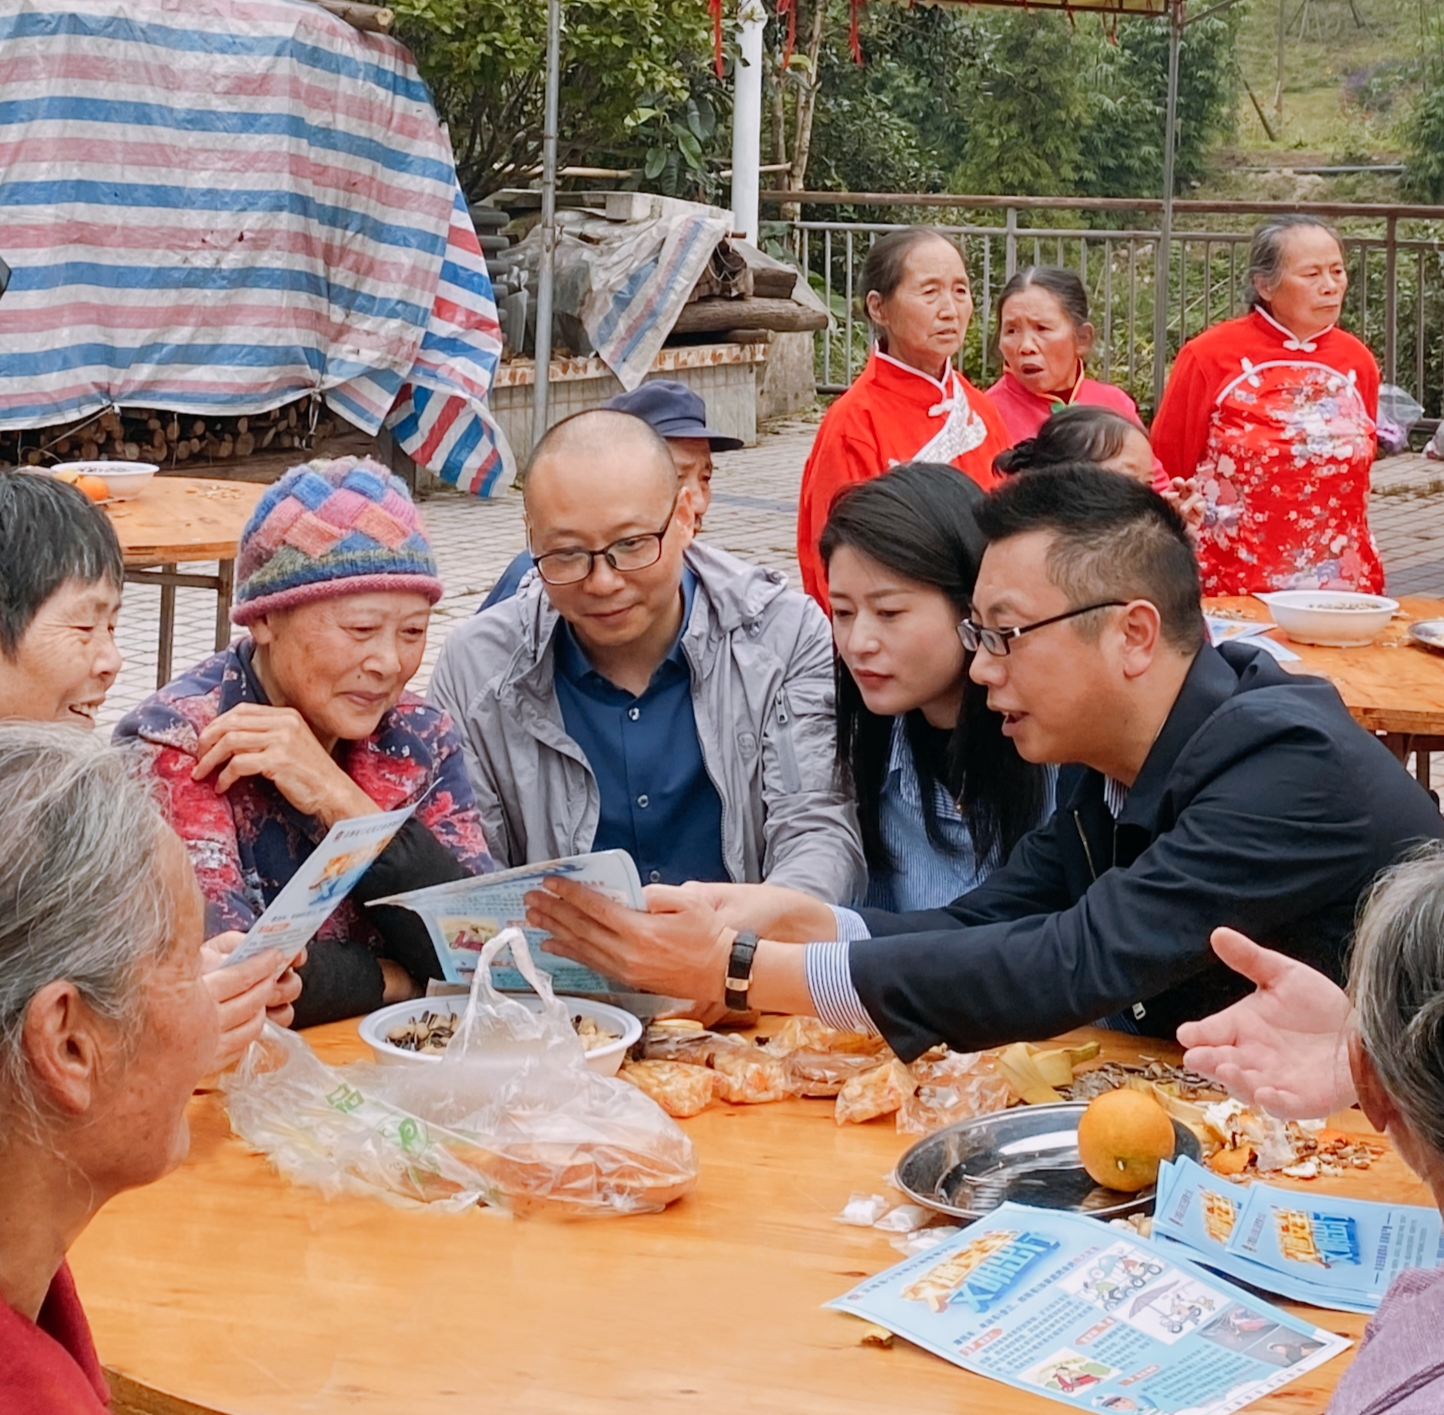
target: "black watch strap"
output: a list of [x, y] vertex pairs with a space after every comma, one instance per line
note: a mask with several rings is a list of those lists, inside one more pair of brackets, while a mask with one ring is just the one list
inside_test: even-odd
[[737, 932], [731, 949], [726, 974], [724, 999], [727, 1007], [734, 1011], [747, 1011], [750, 1005], [748, 993], [750, 986], [754, 955], [759, 942], [758, 934], [750, 929]]

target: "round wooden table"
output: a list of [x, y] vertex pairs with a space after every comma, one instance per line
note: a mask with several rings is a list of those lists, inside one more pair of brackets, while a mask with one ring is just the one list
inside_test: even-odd
[[[231, 640], [230, 612], [234, 585], [234, 564], [240, 536], [267, 487], [261, 484], [159, 475], [151, 479], [136, 498], [107, 504], [105, 508], [121, 545], [127, 582], [158, 585], [161, 589], [157, 660], [157, 687], [163, 687], [171, 679], [176, 588], [202, 588], [217, 594], [215, 645], [218, 652]], [[217, 560], [217, 574], [177, 571], [181, 562]]]
[[[1042, 1415], [1058, 1405], [973, 1375], [900, 1340], [887, 1350], [861, 1345], [862, 1323], [820, 1305], [901, 1259], [882, 1234], [834, 1221], [853, 1191], [889, 1193], [885, 1178], [913, 1137], [898, 1135], [891, 1119], [839, 1128], [830, 1101], [796, 1101], [751, 1107], [718, 1105], [684, 1123], [701, 1153], [701, 1179], [694, 1193], [658, 1215], [587, 1220], [515, 1219], [484, 1210], [452, 1215], [394, 1209], [375, 1199], [336, 1198], [285, 1182], [233, 1137], [217, 1096], [202, 1094], [191, 1105], [193, 1144], [189, 1162], [157, 1185], [120, 1196], [103, 1210], [72, 1251], [71, 1262], [102, 1358], [115, 1374], [117, 1413], [217, 1411], [233, 1415], [473, 1415], [480, 1410], [544, 1414], [736, 1409], [754, 1415], [908, 1410], [919, 1415]], [[1429, 1195], [1390, 1152], [1368, 1173], [1310, 1186], [1427, 1205]], [[1319, 1412], [1349, 1359], [1346, 1354], [1252, 1407], [1259, 1412]], [[317, 1053], [336, 1063], [363, 1053], [352, 1022], [308, 1033]], [[1316, 1324], [1357, 1338], [1363, 1318], [1300, 1308]], [[1109, 1057], [1136, 1058], [1137, 1040], [1089, 1030]], [[1176, 1049], [1146, 1042], [1146, 1054], [1176, 1059]]]

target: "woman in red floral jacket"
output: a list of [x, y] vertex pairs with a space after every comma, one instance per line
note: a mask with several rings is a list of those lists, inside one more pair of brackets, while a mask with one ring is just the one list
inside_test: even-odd
[[1268, 222], [1255, 233], [1250, 251], [1248, 315], [1217, 325], [1185, 344], [1176, 361], [1151, 432], [1153, 448], [1171, 477], [1196, 478], [1207, 504], [1198, 546], [1204, 593], [1222, 595], [1303, 587], [1382, 592], [1385, 574], [1366, 522], [1379, 387], [1378, 366], [1365, 344], [1336, 327], [1348, 284], [1341, 243], [1334, 230], [1312, 216], [1288, 215]]

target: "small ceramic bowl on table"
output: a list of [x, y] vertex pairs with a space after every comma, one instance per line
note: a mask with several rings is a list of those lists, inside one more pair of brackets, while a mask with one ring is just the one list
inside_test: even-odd
[[1266, 604], [1275, 623], [1279, 625], [1290, 639], [1303, 644], [1331, 647], [1358, 647], [1372, 643], [1383, 631], [1399, 608], [1398, 601], [1383, 596], [1351, 591], [1292, 590], [1258, 594], [1254, 596]]
[[[459, 1018], [466, 1008], [469, 996], [460, 994], [416, 999], [383, 1007], [362, 1019], [358, 1031], [378, 1062], [389, 1064], [439, 1063], [442, 1052], [422, 1052], [398, 1045], [388, 1038], [428, 1014]], [[588, 1066], [600, 1075], [615, 1075], [629, 1049], [642, 1037], [642, 1022], [621, 1008], [588, 998], [563, 995], [559, 999], [575, 1021], [589, 1019], [614, 1039], [586, 1050]], [[512, 999], [539, 1013], [542, 1000], [534, 994], [511, 994]]]
[[108, 490], [110, 500], [121, 501], [135, 499], [158, 471], [158, 465], [151, 463], [97, 460], [61, 463], [50, 469], [50, 475], [73, 483], [81, 477], [94, 477], [103, 481]]

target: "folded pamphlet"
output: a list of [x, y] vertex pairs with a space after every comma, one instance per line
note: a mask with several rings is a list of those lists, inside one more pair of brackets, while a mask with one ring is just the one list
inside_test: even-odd
[[410, 806], [400, 810], [338, 821], [290, 879], [221, 966], [233, 966], [265, 949], [276, 948], [284, 957], [293, 957], [308, 943], [388, 845], [415, 808]]
[[[630, 989], [572, 960], [541, 952], [538, 945], [551, 935], [526, 924], [525, 897], [550, 877], [564, 876], [601, 892], [613, 901], [631, 909], [646, 909], [637, 868], [627, 851], [614, 849], [529, 865], [373, 900], [373, 904], [394, 905], [412, 910], [425, 921], [447, 982], [466, 983], [473, 977], [482, 947], [505, 928], [518, 927], [525, 933], [538, 966], [548, 972], [557, 993], [613, 995]], [[531, 991], [519, 972], [509, 965], [493, 965], [492, 981], [500, 990]]]

